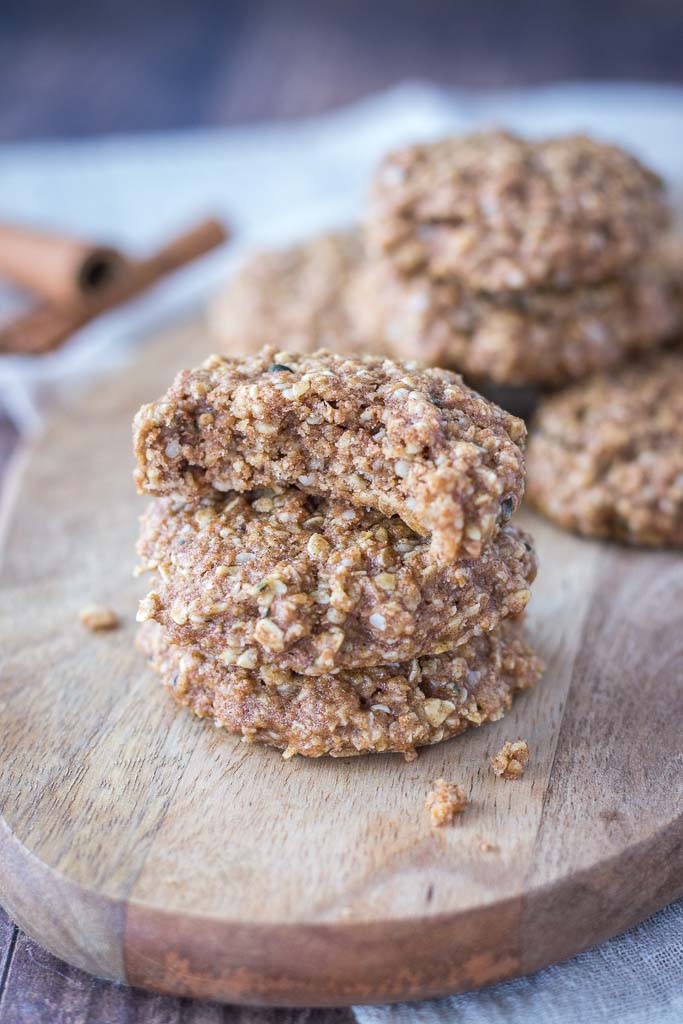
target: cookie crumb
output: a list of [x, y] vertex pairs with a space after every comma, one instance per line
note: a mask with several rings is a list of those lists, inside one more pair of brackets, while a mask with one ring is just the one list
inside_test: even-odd
[[598, 374], [539, 403], [528, 451], [528, 492], [530, 502], [558, 525], [588, 536], [602, 537], [630, 544], [664, 547], [683, 547], [683, 354], [674, 351], [622, 366], [611, 373]]
[[520, 778], [524, 773], [529, 757], [529, 750], [527, 742], [522, 739], [514, 742], [506, 741], [501, 749], [491, 760], [491, 768], [495, 775], [510, 780]]
[[494, 852], [498, 852], [500, 848], [498, 845], [487, 840], [482, 839], [479, 844], [479, 850], [485, 853]]
[[448, 783], [442, 777], [434, 781], [433, 788], [425, 802], [425, 806], [430, 813], [432, 826], [437, 827], [452, 824], [456, 815], [464, 811], [470, 802], [463, 789], [455, 783]]
[[93, 632], [112, 630], [119, 626], [119, 618], [113, 610], [104, 606], [98, 605], [90, 605], [83, 608], [79, 613], [80, 620], [84, 627]]

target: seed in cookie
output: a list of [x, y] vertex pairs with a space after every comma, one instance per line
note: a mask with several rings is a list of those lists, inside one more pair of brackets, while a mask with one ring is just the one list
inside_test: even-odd
[[668, 222], [669, 216], [661, 179], [620, 148], [577, 135], [530, 142], [506, 132], [494, 131], [411, 146], [388, 155], [381, 164], [373, 184], [366, 239], [371, 255], [384, 254], [403, 275], [425, 270], [434, 278], [455, 276], [475, 290], [506, 291], [540, 287], [565, 288], [604, 280], [640, 259]]
[[[476, 394], [454, 373], [370, 357], [356, 359], [323, 352], [306, 356], [267, 349], [243, 359], [213, 356], [196, 370], [182, 372], [162, 399], [142, 407], [135, 419], [136, 478], [140, 492], [191, 500], [214, 493], [290, 485], [312, 495], [327, 496], [399, 517], [420, 535], [431, 536], [434, 557], [443, 563], [464, 557], [478, 557], [501, 523], [501, 512], [519, 505], [524, 485], [524, 423]], [[290, 367], [292, 373], [269, 373], [274, 362]]]
[[179, 504], [163, 498], [153, 501], [143, 517], [138, 549], [144, 568], [157, 574], [153, 592], [141, 604], [139, 619], [160, 621], [176, 644], [197, 644], [219, 655], [223, 664], [239, 664], [247, 651], [251, 669], [265, 663], [300, 673], [319, 675], [338, 669], [400, 661], [457, 647], [472, 635], [495, 628], [503, 618], [523, 612], [537, 568], [530, 536], [510, 525], [501, 529], [477, 559], [466, 559], [441, 566], [433, 561], [429, 542], [415, 534], [399, 519], [330, 499], [314, 498], [294, 488], [198, 500], [197, 504]]
[[321, 677], [303, 676], [264, 665], [255, 670], [224, 665], [197, 647], [177, 647], [157, 623], [147, 622], [140, 628], [139, 645], [177, 702], [251, 743], [264, 743], [281, 749], [284, 756], [345, 756], [378, 752], [397, 752], [412, 761], [419, 746], [440, 742], [475, 726], [500, 719], [509, 708], [515, 695], [533, 685], [541, 673], [541, 664], [521, 636], [519, 621], [505, 620], [498, 629], [469, 640], [456, 653], [357, 670], [345, 670]]
[[683, 355], [670, 352], [591, 378], [541, 402], [531, 433], [528, 456], [528, 495], [534, 505], [559, 525], [589, 536], [609, 538], [629, 543], [662, 546], [683, 546]]

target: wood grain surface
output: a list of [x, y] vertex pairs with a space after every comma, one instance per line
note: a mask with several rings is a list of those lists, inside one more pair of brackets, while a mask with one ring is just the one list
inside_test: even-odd
[[[0, 738], [0, 897], [16, 921], [53, 953], [93, 973], [180, 995], [276, 1005], [350, 1004], [456, 991], [536, 969], [619, 932], [683, 892], [683, 823], [680, 795], [680, 678], [683, 671], [683, 562], [677, 555], [626, 550], [572, 538], [528, 514], [542, 563], [531, 606], [529, 631], [548, 664], [545, 679], [500, 722], [428, 750], [410, 765], [389, 756], [338, 761], [284, 761], [272, 750], [248, 747], [175, 709], [133, 648], [135, 603], [143, 587], [130, 576], [137, 516], [143, 505], [131, 486], [130, 419], [137, 404], [161, 391], [178, 365], [194, 363], [206, 350], [200, 326], [188, 323], [144, 347], [133, 366], [104, 383], [59, 416], [15, 470], [7, 508], [0, 616], [3, 665], [0, 692], [5, 727]], [[433, 831], [422, 806], [431, 781], [441, 775], [458, 780], [471, 792], [472, 806], [453, 829]], [[522, 781], [507, 783], [491, 775], [487, 761], [505, 738], [527, 738], [533, 761]], [[110, 634], [88, 635], [77, 620], [80, 607], [94, 601], [109, 604], [122, 615], [122, 629]]]

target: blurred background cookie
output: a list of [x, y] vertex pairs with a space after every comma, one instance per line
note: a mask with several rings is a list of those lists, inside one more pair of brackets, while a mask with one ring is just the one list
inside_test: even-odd
[[405, 277], [396, 272], [387, 258], [366, 262], [351, 281], [349, 303], [359, 334], [398, 358], [419, 360], [427, 364], [455, 368], [472, 381], [519, 387], [532, 386], [554, 387], [621, 363], [628, 355], [655, 347], [674, 333], [682, 320], [676, 274], [666, 250], [617, 277], [601, 283], [564, 290], [537, 289], [496, 293], [471, 291], [456, 278], [434, 279], [424, 272]]
[[529, 436], [527, 497], [536, 507], [559, 525], [590, 536], [609, 538], [629, 543], [662, 546], [683, 545], [683, 354], [669, 353], [588, 380], [541, 402]]
[[421, 270], [436, 278], [455, 276], [474, 290], [496, 292], [535, 287], [569, 288], [605, 280], [640, 259], [670, 219], [661, 180], [624, 150], [582, 135], [570, 135], [536, 141], [498, 131], [446, 138], [437, 142], [406, 147], [389, 154], [381, 164], [373, 181], [367, 225], [369, 255], [387, 258], [398, 271], [407, 275]]
[[655, 348], [673, 337], [683, 324], [681, 242], [667, 227], [671, 216], [660, 178], [621, 148], [579, 135], [530, 142], [501, 131], [452, 137], [431, 144], [407, 147], [387, 156], [376, 173], [366, 214], [358, 228], [322, 235], [284, 250], [254, 254], [211, 306], [208, 325], [222, 350], [234, 354], [254, 352], [264, 341], [299, 353], [322, 347], [338, 352], [369, 352], [455, 370], [514, 413], [526, 415], [536, 402], [538, 389], [556, 388]]
[[296, 245], [278, 250], [260, 251], [253, 254], [209, 306], [208, 317], [209, 330], [223, 351], [229, 354], [247, 354], [257, 351], [266, 343], [291, 352], [310, 353], [321, 347], [332, 351], [353, 353], [362, 347], [346, 302], [348, 282], [360, 262], [362, 245], [360, 234], [355, 228], [344, 231], [326, 233]]

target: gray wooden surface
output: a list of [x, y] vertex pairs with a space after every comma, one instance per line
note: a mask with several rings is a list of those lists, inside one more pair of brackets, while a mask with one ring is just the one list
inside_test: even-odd
[[0, 139], [158, 129], [278, 116], [301, 116], [329, 108], [407, 78], [431, 79], [445, 84], [489, 88], [575, 78], [683, 81], [683, 4], [676, 0], [518, 0], [514, 4], [493, 0], [247, 0], [102, 0], [90, 5], [77, 0], [5, 0], [0, 18]]

